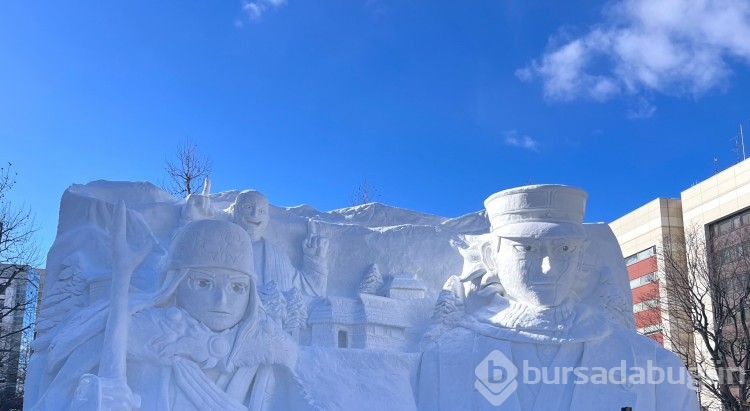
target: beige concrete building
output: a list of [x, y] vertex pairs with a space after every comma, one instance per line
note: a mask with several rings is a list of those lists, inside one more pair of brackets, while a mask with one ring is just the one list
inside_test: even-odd
[[[750, 254], [750, 160], [745, 160], [682, 192], [683, 220], [688, 238], [693, 233], [697, 233], [700, 241], [706, 250], [703, 256], [708, 267], [719, 274], [723, 284], [738, 284], [741, 296], [748, 284], [748, 265]], [[726, 299], [707, 303], [708, 307], [722, 306], [732, 311], [742, 311], [730, 308], [736, 303], [735, 299], [743, 297], [732, 297], [733, 287], [724, 285], [722, 291], [731, 295]], [[724, 370], [717, 373], [707, 373], [717, 379], [731, 378], [731, 369], [737, 366], [735, 357], [729, 355], [723, 363]], [[700, 340], [696, 338], [695, 350], [697, 361], [705, 363], [712, 361], [707, 348]], [[732, 344], [739, 343], [746, 348], [747, 344], [741, 342], [747, 338], [742, 331], [736, 331], [736, 340], [731, 336], [725, 343]], [[702, 402], [710, 405], [709, 409], [721, 410], [720, 405], [703, 394]], [[725, 330], [732, 329], [732, 320], [722, 326]]]
[[685, 190], [681, 194], [683, 213], [683, 219], [686, 227], [697, 225], [708, 227], [744, 210], [750, 208], [750, 160], [745, 160]]
[[[682, 207], [680, 199], [658, 198], [609, 224], [619, 241], [628, 270], [633, 298], [636, 323], [639, 332], [655, 339], [667, 348], [677, 352], [682, 350], [678, 350], [672, 345], [690, 343], [688, 338], [679, 334], [672, 320], [678, 317], [675, 307], [671, 306], [668, 298], [667, 285], [663, 275], [664, 270], [657, 256], [657, 251], [666, 239], [682, 236], [683, 229]], [[689, 363], [689, 358], [683, 355], [685, 361]]]
[[[665, 277], [663, 252], [665, 245], [681, 243], [682, 248], [678, 255], [682, 261], [703, 264], [705, 272], [719, 273], [721, 284], [739, 284], [742, 291], [750, 282], [750, 250], [750, 160], [745, 160], [683, 191], [679, 198], [658, 198], [610, 223], [622, 249], [630, 277], [634, 300], [634, 310], [638, 331], [655, 339], [668, 348], [682, 355], [684, 361], [690, 366], [713, 362], [698, 337], [685, 332], [687, 317], [676, 300], [677, 290]], [[700, 395], [703, 409], [722, 410], [721, 406], [709, 397], [704, 390]], [[704, 302], [713, 321], [712, 307], [716, 303], [706, 297]], [[707, 286], [699, 281], [691, 285], [695, 290]]]

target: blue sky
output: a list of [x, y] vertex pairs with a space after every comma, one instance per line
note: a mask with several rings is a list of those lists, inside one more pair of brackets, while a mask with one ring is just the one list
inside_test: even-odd
[[213, 160], [213, 191], [252, 188], [265, 192], [274, 205], [291, 206], [306, 203], [324, 211], [348, 206], [354, 189], [367, 178], [387, 204], [450, 217], [480, 210], [484, 199], [495, 191], [530, 183], [561, 183], [583, 187], [590, 195], [586, 221], [610, 221], [657, 197], [678, 197], [681, 191], [714, 174], [715, 164], [720, 170], [737, 162], [734, 139], [741, 123], [750, 132], [750, 5], [749, 1], [647, 0], [539, 2], [477, 0], [463, 3], [437, 0], [267, 0], [210, 2], [162, 1], [36, 2], [7, 0], [0, 3], [0, 162], [12, 162], [19, 181], [9, 200], [32, 208], [44, 249], [53, 241], [60, 197], [68, 185], [100, 179], [163, 182], [165, 161], [187, 137]]

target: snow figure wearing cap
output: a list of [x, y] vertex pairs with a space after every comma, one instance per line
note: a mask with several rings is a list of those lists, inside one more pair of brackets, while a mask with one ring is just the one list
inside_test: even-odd
[[179, 410], [315, 410], [293, 371], [297, 357], [296, 344], [273, 321], [267, 320], [261, 308], [255, 286], [256, 281], [250, 236], [240, 227], [227, 221], [201, 220], [187, 224], [172, 240], [157, 290], [150, 292], [129, 292], [132, 269], [140, 264], [144, 255], [140, 250], [132, 250], [125, 240], [126, 226], [124, 204], [115, 208], [115, 227], [112, 234], [112, 295], [86, 317], [76, 318], [76, 328], [69, 333], [62, 332], [52, 343], [44, 369], [52, 375], [44, 377], [43, 394], [26, 402], [26, 408], [36, 410], [125, 410], [136, 409], [144, 411]]
[[187, 225], [175, 238], [170, 249], [161, 289], [148, 308], [140, 311], [133, 316], [128, 354], [128, 382], [132, 390], [141, 397], [142, 410], [226, 410], [313, 409], [305, 398], [303, 391], [292, 371], [296, 361], [296, 346], [286, 334], [263, 314], [256, 291], [252, 249], [248, 234], [235, 224], [216, 220], [200, 220]]
[[[468, 310], [452, 327], [424, 348], [419, 378], [417, 400], [420, 410], [619, 410], [625, 406], [637, 410], [698, 410], [697, 400], [688, 371], [677, 357], [653, 341], [605, 315], [581, 296], [587, 277], [584, 256], [590, 240], [583, 219], [587, 194], [580, 189], [559, 185], [533, 185], [501, 191], [489, 197], [484, 203], [491, 223], [491, 238], [481, 245], [482, 270], [472, 269], [470, 276], [462, 276], [461, 280], [482, 284], [466, 299]], [[672, 381], [657, 381], [644, 374], [650, 369], [656, 369], [673, 376]], [[624, 264], [620, 252], [613, 264]]]

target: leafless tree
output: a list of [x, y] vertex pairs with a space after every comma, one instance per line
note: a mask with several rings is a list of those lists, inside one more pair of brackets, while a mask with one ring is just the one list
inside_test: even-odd
[[208, 157], [200, 155], [196, 144], [195, 144], [188, 139], [182, 143], [178, 147], [173, 160], [166, 160], [165, 170], [168, 176], [168, 181], [162, 185], [162, 188], [174, 195], [185, 197], [190, 194], [195, 193], [199, 193], [202, 189], [204, 179], [210, 175], [212, 163]]
[[6, 386], [0, 391], [0, 402], [10, 404], [22, 397], [22, 383], [31, 343], [35, 318], [39, 280], [38, 273], [32, 269], [38, 262], [38, 246], [34, 239], [35, 227], [29, 208], [14, 206], [8, 198], [8, 193], [16, 183], [16, 173], [11, 171], [12, 164], [8, 163], [7, 167], [0, 168], [0, 376], [4, 377]]
[[648, 310], [664, 319], [664, 313], [669, 316], [669, 332], [665, 333], [664, 339], [678, 355], [687, 360], [701, 391], [709, 395], [703, 397], [703, 406], [707, 397], [712, 398], [711, 403], [729, 411], [750, 410], [750, 225], [724, 234], [706, 232], [703, 226], [695, 226], [663, 239], [663, 243], [657, 251], [657, 258], [662, 271], [660, 281], [665, 281], [661, 298], [652, 299], [657, 310]]
[[352, 194], [350, 200], [350, 205], [353, 206], [361, 205], [373, 202], [379, 200], [381, 196], [379, 193], [377, 188], [375, 187], [365, 178], [363, 182], [358, 186]]

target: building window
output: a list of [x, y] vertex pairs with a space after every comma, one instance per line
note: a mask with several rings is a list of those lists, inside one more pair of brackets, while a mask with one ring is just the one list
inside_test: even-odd
[[[750, 241], [747, 240], [750, 233], [750, 209], [749, 209], [715, 222], [708, 225], [708, 230], [711, 240], [711, 245], [709, 253], [710, 263], [717, 268], [730, 264], [736, 264], [740, 261], [745, 261], [750, 255]], [[728, 269], [732, 270], [738, 267], [734, 266]]]
[[630, 288], [633, 289], [647, 284], [652, 283], [658, 280], [656, 271], [634, 279], [630, 281]]
[[654, 255], [655, 255], [655, 245], [644, 250], [632, 255], [625, 258], [625, 262], [627, 266], [631, 265], [635, 263], [646, 259]]
[[746, 210], [739, 213], [728, 217], [722, 220], [716, 222], [710, 225], [709, 228], [712, 237], [716, 237], [724, 235], [739, 229], [744, 226], [750, 226], [750, 210]]
[[341, 348], [348, 348], [348, 336], [347, 331], [343, 330], [339, 330], [338, 333], [338, 347]]
[[659, 304], [658, 305], [658, 300], [654, 299], [651, 299], [637, 303], [633, 305], [633, 312], [636, 313], [648, 310], [654, 308], [658, 308]]
[[640, 328], [637, 329], [638, 333], [642, 334], [643, 335], [648, 335], [656, 333], [662, 331], [662, 328], [660, 324], [654, 324], [656, 325], [652, 325]]

